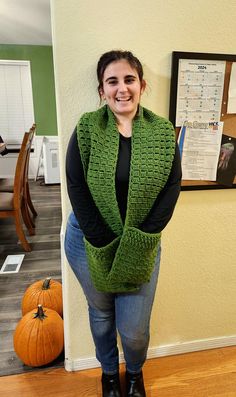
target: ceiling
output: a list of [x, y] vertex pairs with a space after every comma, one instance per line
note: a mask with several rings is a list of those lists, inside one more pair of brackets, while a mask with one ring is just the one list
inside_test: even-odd
[[0, 44], [17, 44], [40, 45], [52, 45], [50, 11], [50, 0], [0, 0]]

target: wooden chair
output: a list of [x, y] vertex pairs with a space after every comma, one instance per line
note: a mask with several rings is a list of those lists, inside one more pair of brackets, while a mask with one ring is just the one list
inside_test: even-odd
[[[30, 155], [32, 144], [33, 139], [36, 129], [36, 124], [33, 124], [29, 132], [31, 133], [30, 140], [30, 144], [28, 148], [26, 164], [25, 163], [24, 178], [24, 187], [23, 192], [25, 201], [30, 210], [34, 217], [38, 215], [33, 205], [30, 194], [28, 177], [29, 171], [29, 165]], [[8, 192], [12, 193], [14, 189], [14, 179], [8, 178], [0, 178], [0, 192]], [[28, 208], [26, 210], [30, 221], [33, 228], [35, 227], [34, 223], [29, 213]]]
[[29, 163], [30, 157], [30, 153], [33, 139], [35, 130], [35, 125], [30, 129], [29, 134], [29, 143], [27, 148], [27, 152], [25, 165], [23, 175], [23, 200], [22, 204], [24, 209], [23, 214], [24, 214], [23, 219], [26, 226], [28, 230], [30, 235], [34, 235], [35, 233], [35, 225], [30, 215], [29, 210], [30, 206], [32, 207], [37, 216], [37, 213], [34, 208], [31, 199], [29, 190], [28, 175]]
[[21, 147], [18, 157], [16, 166], [13, 192], [0, 192], [0, 218], [14, 217], [16, 228], [16, 232], [23, 247], [25, 251], [31, 251], [31, 247], [26, 239], [24, 231], [22, 227], [22, 217], [30, 234], [35, 234], [31, 224], [26, 210], [27, 204], [24, 197], [24, 174], [26, 167], [27, 157], [33, 137], [33, 130], [24, 134], [24, 136]]
[[35, 216], [36, 217], [38, 215], [37, 212], [34, 207], [31, 199], [29, 187], [29, 182], [28, 178], [29, 170], [30, 150], [31, 150], [32, 143], [36, 128], [36, 124], [33, 124], [33, 125], [30, 130], [31, 135], [32, 133], [30, 140], [30, 146], [27, 155], [26, 167], [24, 173], [24, 198], [34, 217]]

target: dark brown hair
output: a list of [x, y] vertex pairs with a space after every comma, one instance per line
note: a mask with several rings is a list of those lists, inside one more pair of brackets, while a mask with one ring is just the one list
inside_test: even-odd
[[109, 64], [116, 61], [125, 60], [129, 63], [131, 67], [137, 71], [139, 78], [140, 82], [142, 82], [143, 78], [143, 68], [141, 63], [138, 58], [133, 55], [132, 52], [128, 51], [117, 50], [113, 50], [103, 54], [100, 58], [97, 65], [97, 77], [99, 85], [98, 86], [98, 91], [100, 96], [100, 91], [103, 87], [103, 78], [105, 70]]

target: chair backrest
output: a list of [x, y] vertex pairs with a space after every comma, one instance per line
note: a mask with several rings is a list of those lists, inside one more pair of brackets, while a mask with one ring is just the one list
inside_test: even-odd
[[24, 135], [20, 150], [17, 161], [16, 165], [14, 181], [14, 194], [13, 198], [14, 204], [14, 208], [20, 208], [23, 194], [24, 180], [24, 174], [26, 166], [27, 161], [27, 157], [28, 151], [30, 151], [31, 140], [32, 133], [27, 131]]
[[29, 144], [28, 148], [27, 155], [26, 163], [24, 171], [24, 177], [23, 175], [24, 180], [23, 183], [25, 187], [28, 182], [29, 165], [31, 149], [34, 136], [36, 129], [36, 124], [33, 124], [30, 130], [29, 131], [30, 136], [29, 137]]

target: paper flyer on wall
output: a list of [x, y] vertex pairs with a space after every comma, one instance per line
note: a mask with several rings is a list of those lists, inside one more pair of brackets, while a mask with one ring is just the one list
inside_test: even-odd
[[216, 181], [217, 166], [218, 164], [223, 127], [223, 122], [216, 122], [204, 123], [186, 121], [181, 128], [178, 141], [180, 150], [182, 166], [182, 179], [185, 180]]

